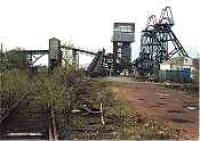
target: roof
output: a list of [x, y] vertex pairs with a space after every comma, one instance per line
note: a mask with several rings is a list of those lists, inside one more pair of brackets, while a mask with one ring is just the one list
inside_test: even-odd
[[117, 22], [113, 24], [115, 25], [113, 26], [118, 25], [126, 25], [135, 26], [135, 23], [130, 23], [126, 22], [122, 23], [124, 22]]
[[189, 64], [190, 63], [186, 64], [186, 60], [191, 60], [191, 65], [195, 68], [199, 70], [199, 65], [200, 59], [195, 58], [181, 57], [175, 57], [170, 59], [166, 61], [165, 61], [162, 63], [160, 63], [164, 65], [165, 64], [175, 65], [184, 66]]
[[177, 65], [184, 65], [184, 60], [189, 58], [181, 57], [175, 57], [173, 58], [172, 58], [168, 60], [163, 62], [162, 64], [166, 64]]

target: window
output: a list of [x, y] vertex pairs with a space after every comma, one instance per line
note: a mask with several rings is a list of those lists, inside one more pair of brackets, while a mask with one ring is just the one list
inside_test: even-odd
[[123, 25], [125, 26], [121, 25], [120, 26], [116, 26], [114, 29], [115, 32], [134, 32], [132, 30], [132, 26], [128, 25]]

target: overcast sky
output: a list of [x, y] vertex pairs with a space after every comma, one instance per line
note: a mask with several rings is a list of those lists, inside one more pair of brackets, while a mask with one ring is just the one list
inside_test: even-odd
[[155, 14], [159, 17], [162, 8], [166, 6], [171, 6], [175, 22], [173, 29], [182, 44], [188, 53], [192, 56], [196, 56], [196, 52], [200, 52], [200, 41], [199, 37], [200, 31], [200, 21], [199, 17], [200, 9], [200, 4], [199, 0], [0, 0], [0, 43], [1, 41], [8, 50], [19, 46], [28, 49], [48, 49], [48, 39], [52, 37], [58, 37], [63, 43], [70, 40], [73, 42], [76, 47], [92, 50], [97, 50], [104, 47], [108, 52], [112, 50], [112, 45], [111, 41], [113, 22], [136, 22], [136, 42], [132, 44], [133, 58], [137, 58], [140, 44], [140, 32], [145, 27], [148, 16]]

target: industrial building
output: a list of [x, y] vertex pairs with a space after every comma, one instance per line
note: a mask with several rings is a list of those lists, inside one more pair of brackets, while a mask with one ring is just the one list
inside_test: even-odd
[[163, 63], [160, 64], [159, 79], [162, 82], [166, 81], [179, 82], [198, 82], [199, 78], [199, 59], [195, 59], [182, 57], [175, 57], [163, 62]]
[[113, 75], [119, 75], [119, 74], [124, 72], [125, 73], [131, 73], [131, 67], [127, 64], [131, 63], [131, 52], [132, 54], [131, 43], [133, 43], [135, 40], [135, 34], [134, 36], [135, 30], [135, 23], [114, 23], [113, 30], [112, 43], [113, 41]]
[[[65, 66], [69, 64], [69, 61], [77, 70], [79, 67], [79, 53], [85, 53], [94, 56], [93, 60], [91, 62], [87, 68], [88, 75], [95, 77], [100, 76], [104, 76], [111, 75], [109, 76], [130, 75], [141, 76], [145, 78], [150, 78], [153, 76], [159, 77], [159, 80], [163, 82], [168, 80], [172, 81], [181, 82], [186, 82], [197, 81], [197, 77], [199, 69], [197, 64], [199, 64], [198, 60], [193, 59], [189, 57], [183, 46], [180, 42], [172, 29], [174, 26], [174, 20], [172, 14], [171, 7], [167, 6], [162, 9], [159, 19], [157, 19], [156, 15], [152, 15], [148, 18], [147, 23], [145, 29], [141, 31], [141, 40], [139, 57], [133, 61], [131, 60], [132, 51], [131, 44], [135, 42], [135, 23], [117, 22], [113, 24], [113, 32], [111, 41], [113, 46], [112, 47], [112, 52], [107, 54], [105, 49], [99, 50], [98, 52], [94, 52], [82, 49], [79, 49], [61, 44], [60, 40], [54, 37], [49, 40], [49, 50], [25, 50], [24, 52], [27, 57], [27, 64], [31, 69], [34, 63], [44, 55], [48, 53], [48, 66], [50, 70], [54, 69], [55, 67], [62, 66], [64, 61]], [[35, 56], [39, 54], [39, 57]]]

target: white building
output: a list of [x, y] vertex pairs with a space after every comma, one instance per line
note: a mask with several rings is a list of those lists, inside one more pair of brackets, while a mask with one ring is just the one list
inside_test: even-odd
[[193, 66], [193, 60], [192, 58], [178, 57], [174, 57], [176, 58], [172, 58], [160, 64], [160, 70], [182, 70], [184, 68], [192, 68]]
[[199, 81], [199, 62], [200, 60], [198, 59], [189, 58], [181, 57], [174, 57], [176, 58], [172, 58], [160, 64], [160, 69], [161, 71], [172, 70], [183, 70], [185, 68], [189, 68], [191, 71], [191, 79], [195, 81]]

